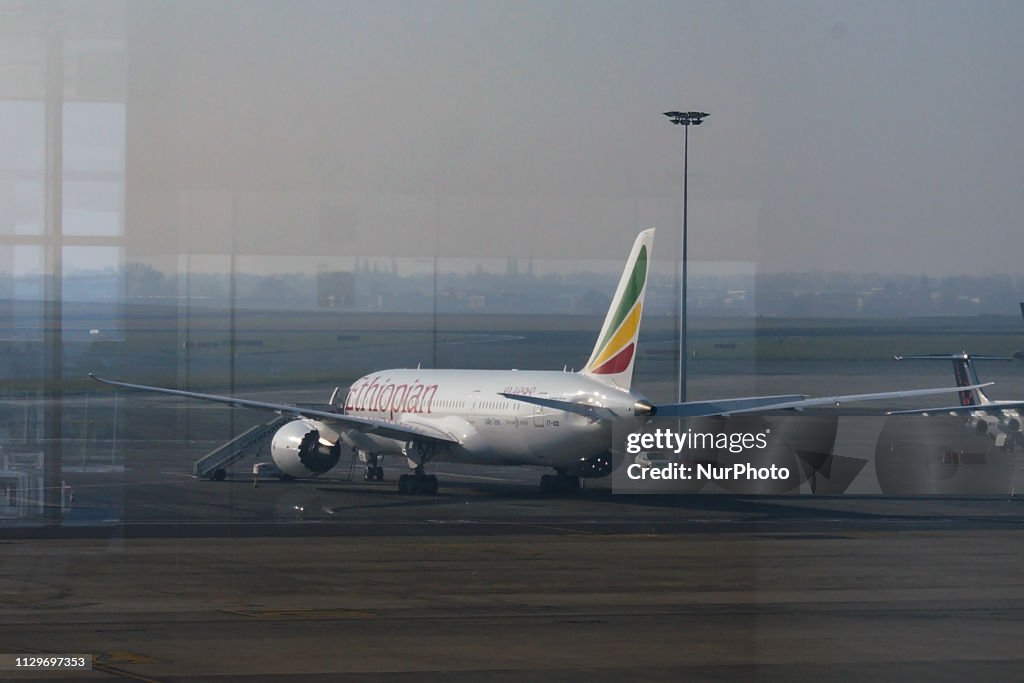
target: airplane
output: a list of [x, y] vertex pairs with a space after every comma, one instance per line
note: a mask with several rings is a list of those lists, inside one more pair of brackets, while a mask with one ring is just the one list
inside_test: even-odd
[[973, 356], [964, 351], [957, 354], [939, 354], [915, 356], [894, 356], [895, 360], [948, 360], [952, 362], [955, 380], [963, 388], [959, 393], [960, 405], [940, 408], [888, 411], [888, 415], [908, 415], [967, 414], [965, 428], [969, 431], [992, 438], [996, 446], [1005, 451], [1013, 451], [1016, 446], [1024, 447], [1024, 432], [1021, 427], [1024, 422], [1024, 401], [994, 401], [989, 399], [979, 384], [978, 376], [972, 364], [972, 360], [988, 360], [1013, 361], [1010, 357], [992, 356]]
[[556, 472], [540, 477], [542, 494], [566, 493], [580, 488], [580, 477], [606, 476], [612, 472], [613, 435], [641, 429], [653, 416], [683, 418], [751, 413], [956, 392], [958, 388], [930, 389], [810, 398], [802, 394], [730, 398], [657, 405], [631, 386], [655, 229], [642, 230], [636, 238], [596, 342], [585, 366], [579, 371], [392, 369], [375, 372], [354, 381], [340, 407], [333, 394], [328, 410], [129, 383], [89, 376], [111, 386], [271, 411], [293, 419], [279, 428], [271, 439], [270, 453], [281, 479], [321, 476], [337, 464], [344, 446], [366, 463], [365, 479], [383, 480], [382, 456], [405, 456], [412, 472], [398, 477], [398, 490], [404, 494], [436, 494], [439, 480], [424, 469], [432, 460], [494, 466], [527, 465], [550, 467]]

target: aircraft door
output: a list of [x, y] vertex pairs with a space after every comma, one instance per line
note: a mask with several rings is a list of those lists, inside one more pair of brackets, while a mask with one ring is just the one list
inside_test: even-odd
[[[545, 427], [545, 422], [544, 407], [539, 405], [534, 405], [534, 427]], [[540, 392], [537, 397], [544, 398], [548, 398], [548, 392]]]
[[467, 421], [471, 424], [475, 424], [477, 419], [478, 411], [480, 403], [481, 390], [475, 390], [472, 394], [469, 404], [467, 414]]

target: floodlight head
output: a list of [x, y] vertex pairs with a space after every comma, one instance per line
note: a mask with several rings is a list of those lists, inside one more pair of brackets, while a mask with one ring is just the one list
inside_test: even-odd
[[694, 111], [686, 112], [673, 111], [663, 113], [670, 119], [673, 124], [680, 125], [700, 125], [705, 117], [709, 115], [708, 113]]

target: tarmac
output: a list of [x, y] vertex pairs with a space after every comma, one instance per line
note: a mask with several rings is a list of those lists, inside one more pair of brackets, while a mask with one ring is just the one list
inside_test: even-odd
[[[628, 495], [612, 492], [609, 480], [591, 480], [573, 497], [542, 497], [538, 491], [539, 469], [432, 465], [442, 484], [436, 496], [403, 496], [395, 488], [403, 464], [389, 459], [384, 482], [362, 483], [359, 466], [343, 460], [329, 478], [285, 483], [251, 476], [252, 459], [238, 464], [224, 483], [191, 478], [191, 461], [264, 416], [148, 397], [125, 401], [95, 395], [64, 406], [68, 423], [81, 425], [81, 437], [37, 448], [61, 456], [60, 472], [74, 493], [67, 507], [0, 522], [0, 654], [89, 654], [94, 664], [90, 672], [0, 671], [0, 680], [284, 681], [623, 681], [1015, 680], [1021, 676], [1024, 609], [1024, 502], [1013, 495], [1021, 478], [1016, 464], [1000, 495], [880, 496], [874, 458], [885, 419], [852, 416], [840, 422], [835, 453], [869, 461], [845, 495], [767, 495]], [[944, 486], [965, 475], [944, 465], [922, 470]], [[295, 392], [287, 400], [314, 400], [321, 392]]]
[[1024, 663], [1019, 644], [1024, 611], [1024, 502], [1008, 497], [758, 496], [722, 495], [670, 496], [621, 495], [597, 485], [565, 498], [540, 497], [530, 468], [487, 469], [437, 465], [443, 488], [437, 496], [402, 496], [394, 490], [395, 467], [383, 483], [344, 480], [254, 483], [240, 472], [226, 482], [197, 481], [184, 474], [177, 447], [148, 445], [146, 467], [78, 474], [74, 505], [59, 524], [10, 524], [0, 528], [0, 651], [7, 653], [88, 653], [95, 659], [92, 672], [0, 672], [0, 680], [287, 681], [495, 681], [950, 680], [1017, 679]]

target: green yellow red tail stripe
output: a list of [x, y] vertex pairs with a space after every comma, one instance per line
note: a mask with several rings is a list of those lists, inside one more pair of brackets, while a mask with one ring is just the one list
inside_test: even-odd
[[638, 335], [643, 309], [643, 303], [649, 267], [649, 251], [655, 230], [651, 229], [639, 233], [607, 315], [596, 345], [583, 372], [603, 377], [616, 385], [627, 389], [631, 381], [633, 363], [635, 356]]

